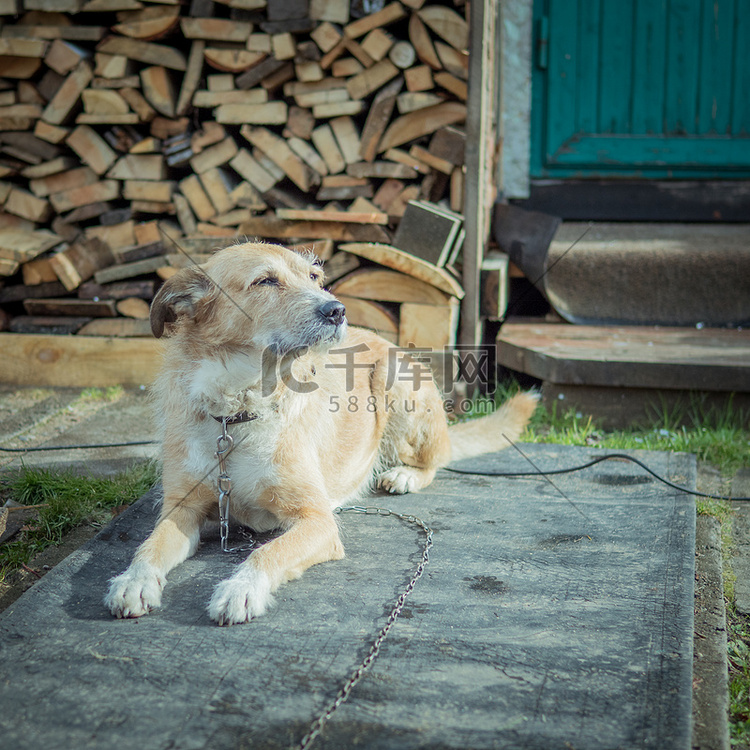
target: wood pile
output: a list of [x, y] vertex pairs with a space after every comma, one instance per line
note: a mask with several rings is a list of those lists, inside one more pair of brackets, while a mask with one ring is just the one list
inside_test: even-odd
[[397, 343], [436, 347], [454, 343], [461, 288], [452, 275], [461, 241], [469, 32], [462, 4], [424, 4], [424, 0], [395, 0], [364, 16], [355, 0], [309, 0], [160, 0], [159, 4], [132, 0], [0, 0], [0, 331], [117, 336], [148, 336], [148, 304], [163, 278], [238, 236], [312, 246], [327, 262], [328, 281], [345, 302], [351, 322], [376, 328]]

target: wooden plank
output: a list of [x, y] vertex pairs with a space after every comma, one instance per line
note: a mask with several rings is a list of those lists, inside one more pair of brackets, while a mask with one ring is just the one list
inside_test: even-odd
[[175, 108], [175, 115], [180, 116], [186, 114], [200, 81], [203, 69], [203, 60], [206, 46], [204, 41], [197, 40], [192, 43], [188, 57], [186, 71], [184, 76]]
[[[50, 297], [58, 297], [67, 295], [68, 291], [57, 279], [54, 275], [51, 281], [32, 284], [14, 284], [0, 288], [0, 304], [7, 304], [21, 302], [26, 299]], [[27, 266], [39, 261], [31, 261]]]
[[419, 18], [434, 32], [454, 48], [462, 51], [467, 49], [469, 44], [469, 28], [466, 20], [453, 9], [445, 5], [429, 5], [417, 11]]
[[348, 253], [337, 252], [324, 262], [325, 281], [327, 286], [358, 268], [360, 264], [357, 257]]
[[92, 320], [77, 330], [76, 336], [87, 336], [129, 338], [141, 338], [154, 339], [149, 320], [126, 318], [119, 318], [111, 319], [101, 318]]
[[311, 186], [319, 181], [319, 176], [298, 156], [292, 150], [284, 140], [265, 128], [251, 128], [244, 125], [241, 129], [241, 134], [251, 143], [266, 154], [303, 192], [308, 192]]
[[216, 215], [216, 210], [205, 192], [196, 174], [192, 174], [179, 182], [180, 190], [189, 203], [193, 211], [200, 220], [205, 221]]
[[89, 317], [116, 317], [117, 313], [114, 300], [102, 300], [98, 301], [74, 299], [25, 299], [24, 308], [28, 315], [37, 316]]
[[310, 0], [309, 7], [309, 14], [312, 19], [331, 23], [344, 24], [348, 23], [350, 12], [350, 5], [349, 0]]
[[[119, 92], [122, 97], [137, 115], [140, 122], [150, 122], [157, 114], [155, 110], [137, 89], [129, 87], [123, 87]], [[143, 140], [139, 145], [143, 146]]]
[[116, 160], [117, 156], [115, 152], [97, 132], [87, 125], [78, 125], [66, 139], [67, 145], [78, 154], [82, 161], [90, 167], [98, 175], [104, 174]]
[[177, 50], [169, 46], [123, 37], [112, 36], [105, 39], [97, 45], [97, 51], [114, 55], [122, 55], [128, 58], [153, 66], [162, 66], [179, 71], [185, 71], [187, 67], [187, 61], [183, 54]]
[[371, 225], [346, 224], [339, 222], [309, 221], [284, 221], [271, 216], [255, 216], [241, 224], [239, 234], [268, 238], [287, 239], [291, 238], [328, 239], [336, 241], [362, 241], [385, 242], [389, 241], [389, 235], [381, 226]]
[[44, 57], [47, 52], [48, 42], [40, 39], [26, 38], [0, 38], [0, 55], [5, 56], [11, 56], [35, 58], [39, 58]]
[[[44, 57], [46, 65], [60, 75], [67, 75], [83, 58], [83, 50], [72, 45], [67, 42], [58, 39], [53, 41]], [[43, 45], [48, 44], [39, 40], [8, 40], [6, 41], [27, 42], [37, 41]], [[7, 40], [0, 39], [0, 51], [2, 48], [2, 42]]]
[[[54, 283], [63, 289], [62, 285], [57, 282], [57, 277], [52, 269], [48, 258], [39, 258], [24, 263], [21, 269], [23, 281], [24, 285], [30, 287], [43, 286]], [[46, 293], [42, 296], [55, 296], [51, 293]], [[30, 294], [24, 294], [21, 298], [26, 298]], [[1, 295], [3, 290], [0, 290]]]
[[403, 72], [407, 90], [411, 92], [427, 91], [432, 89], [434, 85], [432, 70], [429, 66], [423, 64], [417, 66], [411, 67]]
[[9, 385], [71, 387], [137, 386], [151, 383], [155, 378], [160, 366], [162, 343], [154, 338], [136, 340], [101, 338], [84, 338], [27, 334], [0, 334], [0, 344], [4, 355], [0, 360], [0, 381]]
[[339, 280], [331, 286], [332, 293], [379, 301], [383, 301], [403, 303], [407, 302], [446, 306], [450, 297], [429, 284], [411, 276], [387, 269], [371, 268], [363, 268], [355, 271]]
[[237, 154], [228, 164], [251, 185], [261, 193], [264, 193], [271, 189], [276, 183], [276, 179], [266, 170], [259, 163], [246, 149], [239, 149]]
[[3, 28], [3, 35], [7, 37], [22, 37], [34, 39], [45, 39], [49, 40], [60, 39], [65, 39], [73, 41], [83, 41], [94, 42], [100, 40], [106, 32], [106, 27], [97, 26], [67, 25], [21, 24], [8, 25]]
[[414, 48], [418, 58], [424, 64], [435, 70], [441, 70], [442, 66], [429, 33], [425, 25], [415, 12], [410, 18], [408, 28], [409, 39]]
[[176, 110], [175, 92], [171, 76], [165, 67], [160, 65], [155, 65], [144, 68], [140, 71], [141, 84], [144, 96], [150, 105], [158, 112], [168, 118], [174, 118]]
[[[268, 94], [266, 90], [257, 88], [246, 90], [216, 91], [197, 90], [192, 98], [192, 103], [194, 107], [201, 108], [212, 108], [220, 106], [224, 104], [237, 104], [249, 106], [268, 103]], [[288, 114], [291, 118], [291, 109]]]
[[372, 162], [377, 152], [377, 147], [390, 120], [396, 102], [396, 98], [403, 85], [403, 79], [399, 76], [381, 89], [374, 98], [361, 134], [360, 157], [365, 161]]
[[418, 177], [418, 173], [413, 167], [403, 164], [384, 161], [376, 162], [359, 162], [347, 165], [347, 174], [355, 177], [364, 178], [371, 178], [386, 179], [390, 178], [401, 179], [414, 179]]
[[400, 94], [397, 98], [397, 107], [400, 115], [406, 114], [417, 110], [436, 105], [444, 101], [444, 98], [433, 92], [407, 92]]
[[450, 46], [438, 41], [435, 44], [435, 49], [442, 64], [446, 71], [458, 78], [464, 80], [468, 79], [469, 61], [468, 53], [459, 51]]
[[127, 317], [142, 320], [148, 320], [149, 316], [149, 303], [138, 297], [127, 297], [116, 302], [116, 310], [118, 314]]
[[112, 266], [97, 271], [93, 276], [97, 284], [103, 284], [132, 278], [138, 276], [153, 273], [159, 268], [165, 264], [163, 255], [129, 263]]
[[313, 114], [316, 119], [325, 119], [336, 118], [342, 116], [347, 116], [358, 115], [365, 107], [365, 100], [357, 100], [355, 101], [344, 101], [313, 106]]
[[122, 196], [125, 200], [134, 201], [149, 201], [167, 203], [171, 200], [176, 183], [170, 180], [139, 180], [131, 179], [124, 181], [122, 189]]
[[392, 2], [381, 10], [363, 17], [346, 25], [343, 30], [345, 35], [352, 39], [356, 39], [377, 28], [394, 23], [398, 21], [406, 16], [406, 11], [401, 3], [397, 2]]
[[8, 328], [9, 332], [20, 334], [52, 334], [61, 338], [75, 333], [84, 325], [92, 319], [85, 317], [39, 316], [18, 315], [11, 319]]
[[43, 229], [29, 232], [17, 229], [1, 229], [0, 234], [0, 257], [14, 260], [23, 263], [32, 260], [42, 253], [60, 244], [62, 238], [55, 234]]
[[91, 125], [137, 125], [140, 121], [139, 117], [136, 113], [116, 114], [97, 114], [81, 113], [75, 117], [76, 124]]
[[640, 326], [593, 326], [558, 324], [532, 324], [508, 322], [504, 324], [497, 341], [498, 362], [514, 369], [557, 384], [582, 384], [600, 386], [746, 392], [750, 376], [750, 332], [745, 330], [705, 329]]
[[492, 256], [485, 256], [482, 266], [480, 277], [481, 282], [480, 301], [480, 312], [482, 316], [494, 320], [504, 320], [507, 312], [510, 293], [510, 286], [509, 257], [503, 253], [498, 253]]
[[190, 165], [194, 172], [198, 174], [207, 170], [230, 162], [238, 154], [238, 147], [236, 142], [233, 137], [229, 136], [206, 149], [197, 155], [190, 159]]
[[74, 290], [82, 283], [92, 277], [96, 271], [107, 266], [113, 262], [114, 258], [110, 249], [106, 244], [96, 239], [92, 239], [84, 242], [75, 243], [65, 250], [50, 257], [50, 264], [62, 284], [70, 291]]
[[378, 61], [382, 60], [388, 53], [394, 45], [395, 41], [393, 37], [381, 28], [375, 28], [367, 34], [360, 44], [362, 48], [373, 60]]
[[68, 187], [49, 195], [50, 202], [57, 213], [62, 213], [83, 206], [105, 201], [113, 200], [119, 197], [120, 191], [120, 184], [114, 180], [92, 181], [87, 179], [85, 184], [78, 187]]
[[47, 123], [54, 125], [61, 125], [69, 119], [76, 104], [80, 98], [83, 91], [93, 78], [93, 71], [88, 61], [82, 60], [68, 76], [44, 109], [42, 117]]
[[309, 221], [324, 221], [337, 222], [335, 221], [364, 224], [379, 224], [384, 225], [388, 224], [389, 218], [387, 214], [377, 212], [373, 213], [355, 213], [348, 211], [341, 211], [322, 209], [286, 209], [278, 208], [275, 213], [279, 219]]
[[399, 331], [398, 342], [400, 347], [406, 347], [410, 346], [440, 352], [456, 345], [456, 330], [458, 322], [458, 303], [457, 299], [452, 299], [451, 303], [444, 305], [415, 304], [410, 302], [405, 302], [400, 306], [399, 315]]
[[494, 167], [497, 139], [494, 114], [496, 105], [495, 54], [496, 24], [499, 13], [498, 0], [482, 0], [472, 5], [471, 20], [472, 54], [470, 60], [470, 79], [472, 83], [467, 106], [466, 138], [469, 146], [466, 151], [466, 178], [464, 192], [464, 225], [466, 233], [463, 248], [462, 284], [467, 294], [462, 304], [459, 343], [465, 346], [477, 346], [481, 336], [479, 309], [480, 270], [490, 231], [490, 211], [495, 198]]
[[288, 107], [286, 102], [278, 100], [256, 105], [234, 104], [222, 104], [215, 110], [214, 114], [216, 121], [225, 124], [236, 124], [281, 125], [286, 123]]
[[234, 73], [241, 73], [251, 68], [256, 65], [265, 58], [265, 53], [252, 51], [245, 49], [231, 49], [216, 47], [206, 47], [204, 50], [204, 59], [209, 65], [218, 70]]
[[349, 164], [359, 161], [359, 154], [361, 146], [360, 136], [357, 127], [351, 117], [345, 116], [332, 119], [329, 124], [333, 132], [342, 155], [346, 163]]
[[132, 11], [125, 11], [118, 14], [118, 23], [112, 26], [113, 31], [128, 37], [146, 40], [152, 40], [164, 36], [176, 26], [179, 20], [179, 7], [154, 6]]
[[443, 292], [458, 299], [463, 299], [464, 291], [460, 284], [446, 271], [391, 245], [372, 243], [347, 243], [339, 246], [339, 250], [356, 255], [378, 264], [413, 277], [433, 286]]
[[105, 243], [110, 249], [114, 250], [120, 248], [132, 246], [135, 242], [135, 238], [133, 230], [134, 224], [133, 220], [130, 219], [116, 224], [108, 225], [101, 224], [88, 227], [84, 230], [84, 235], [87, 240], [94, 238], [98, 239]]
[[225, 172], [218, 167], [213, 167], [202, 172], [199, 177], [205, 191], [215, 208], [218, 214], [225, 214], [230, 211], [236, 206], [230, 194], [229, 186], [230, 184]]
[[64, 140], [69, 133], [69, 128], [61, 127], [47, 123], [40, 119], [34, 124], [34, 135], [41, 139], [53, 144], [58, 144]]
[[346, 164], [345, 160], [337, 144], [335, 137], [329, 124], [323, 124], [314, 129], [312, 133], [312, 140], [317, 150], [325, 161], [329, 171], [332, 175], [344, 171]]
[[163, 180], [167, 175], [163, 154], [129, 154], [122, 157], [111, 167], [106, 176], [110, 179], [129, 180]]
[[51, 209], [48, 201], [20, 188], [13, 186], [10, 191], [9, 195], [4, 205], [4, 210], [10, 213], [36, 223], [43, 223], [50, 217]]
[[183, 36], [188, 39], [211, 40], [226, 42], [246, 42], [253, 28], [252, 24], [248, 22], [217, 18], [197, 18], [181, 17], [180, 22]]
[[298, 156], [321, 177], [328, 175], [328, 168], [324, 160], [308, 141], [302, 139], [297, 137], [288, 137], [287, 142], [289, 146], [294, 152]]
[[359, 74], [349, 79], [346, 84], [347, 91], [351, 99], [363, 99], [382, 87], [393, 78], [399, 74], [399, 69], [387, 58], [376, 63], [371, 67]]
[[100, 89], [85, 89], [82, 93], [84, 111], [88, 114], [112, 115], [125, 114], [129, 113], [130, 109], [128, 104], [116, 90]]

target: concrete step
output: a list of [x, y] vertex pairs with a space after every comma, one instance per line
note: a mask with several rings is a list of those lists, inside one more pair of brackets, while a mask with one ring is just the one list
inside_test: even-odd
[[750, 224], [588, 223], [566, 222], [559, 227], [544, 259], [530, 257], [544, 252], [546, 248], [524, 248], [525, 262], [534, 268], [529, 278], [536, 282], [541, 274], [535, 269], [543, 269], [543, 277], [538, 284], [556, 311], [567, 321], [580, 324], [642, 324], [686, 326], [745, 326], [750, 324]]

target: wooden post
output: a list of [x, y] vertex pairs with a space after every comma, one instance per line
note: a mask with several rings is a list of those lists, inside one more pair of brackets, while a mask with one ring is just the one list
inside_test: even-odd
[[494, 174], [495, 146], [495, 72], [496, 20], [498, 16], [498, 0], [479, 0], [472, 4], [470, 24], [470, 46], [468, 100], [466, 126], [466, 174], [464, 202], [466, 235], [463, 252], [463, 284], [466, 294], [462, 302], [459, 343], [464, 346], [476, 346], [480, 341], [480, 272], [484, 251], [489, 236], [491, 209], [495, 199]]

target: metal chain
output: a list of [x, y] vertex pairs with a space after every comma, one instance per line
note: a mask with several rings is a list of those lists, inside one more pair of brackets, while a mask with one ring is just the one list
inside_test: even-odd
[[417, 582], [422, 576], [429, 561], [429, 553], [433, 543], [433, 530], [416, 516], [399, 513], [389, 509], [370, 506], [347, 506], [336, 508], [335, 513], [354, 512], [370, 515], [391, 516], [420, 527], [426, 536], [421, 560], [409, 582], [397, 600], [385, 624], [376, 637], [368, 653], [358, 667], [353, 671], [332, 701], [311, 724], [309, 730], [297, 745], [292, 746], [291, 750], [305, 750], [313, 743], [335, 711], [348, 699], [351, 692], [379, 656], [381, 646], [401, 613], [406, 600], [413, 590]]
[[233, 449], [234, 445], [234, 440], [227, 430], [228, 418], [221, 418], [222, 433], [217, 439], [216, 459], [218, 459], [219, 473], [217, 481], [219, 493], [218, 501], [221, 544], [222, 552], [230, 553], [251, 550], [255, 545], [252, 541], [249, 546], [228, 547], [231, 489], [231, 480], [226, 468], [226, 458]]

